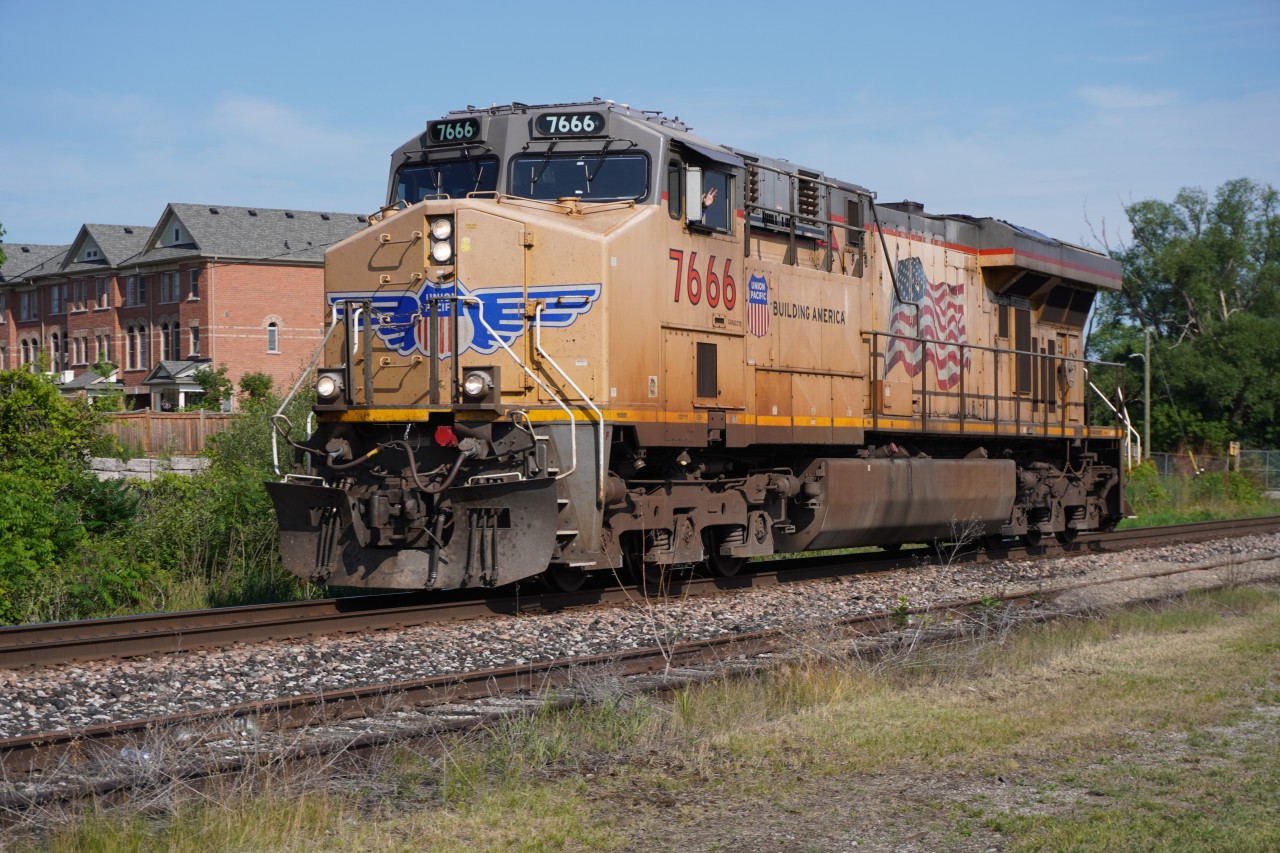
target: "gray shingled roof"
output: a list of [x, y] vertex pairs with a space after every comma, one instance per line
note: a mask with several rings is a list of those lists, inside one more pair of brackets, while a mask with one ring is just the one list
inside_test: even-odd
[[15, 284], [31, 275], [36, 275], [55, 270], [59, 267], [69, 247], [65, 245], [13, 244], [5, 243], [0, 245], [6, 255], [5, 263], [0, 268], [0, 284]]
[[[150, 236], [147, 250], [135, 262], [144, 263], [189, 257], [213, 257], [233, 259], [322, 262], [325, 249], [367, 225], [367, 218], [361, 214], [170, 203]], [[175, 218], [193, 238], [193, 244], [165, 247], [158, 246], [171, 218]]]
[[79, 374], [69, 381], [60, 383], [61, 389], [87, 389], [91, 387], [100, 387], [106, 389], [122, 389], [124, 386], [122, 382], [102, 378], [94, 370], [90, 369]]
[[152, 367], [144, 379], [142, 384], [158, 384], [193, 381], [194, 374], [199, 370], [210, 367], [212, 361], [206, 357], [199, 357], [183, 360], [162, 360]]
[[[151, 229], [146, 226], [84, 224], [70, 249], [61, 272], [67, 273], [86, 272], [114, 268], [134, 258], [143, 248]], [[78, 263], [73, 260], [88, 238], [92, 239], [105, 257], [100, 261]]]

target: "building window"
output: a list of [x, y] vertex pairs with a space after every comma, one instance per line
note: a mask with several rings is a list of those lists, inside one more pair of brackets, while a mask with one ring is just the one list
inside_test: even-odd
[[179, 301], [180, 297], [180, 275], [177, 271], [162, 273], [162, 280], [161, 301], [168, 303], [175, 303]]
[[161, 360], [172, 360], [173, 356], [170, 349], [170, 325], [166, 322], [161, 324]]
[[96, 280], [96, 297], [95, 295], [96, 307], [99, 309], [104, 309], [108, 307], [108, 300], [107, 295], [108, 279], [104, 278], [100, 278]]
[[192, 356], [200, 356], [200, 327], [192, 327], [190, 330], [190, 336], [191, 348], [190, 352]]
[[19, 317], [20, 321], [26, 321], [38, 319], [39, 315], [38, 304], [38, 293], [35, 291], [25, 291], [20, 294], [20, 308]]
[[189, 299], [194, 300], [199, 299], [200, 283], [200, 269], [191, 269], [189, 273]]
[[133, 276], [129, 276], [126, 283], [126, 306], [130, 307], [146, 305], [147, 299], [147, 281], [148, 277], [143, 275], [137, 275]]
[[170, 347], [172, 354], [172, 358], [176, 360], [181, 358], [181, 344], [180, 325], [176, 320], [172, 326], [171, 333]]
[[7, 318], [8, 304], [7, 293], [0, 293], [0, 324], [7, 323]]
[[148, 362], [148, 332], [145, 324], [126, 327], [127, 344], [126, 370], [132, 370], [146, 369]]
[[63, 298], [63, 291], [61, 285], [54, 285], [51, 289], [51, 302], [50, 315], [58, 315], [64, 313]]
[[59, 334], [55, 332], [50, 335], [51, 350], [50, 369], [55, 372], [61, 371], [62, 367], [61, 348], [60, 343], [61, 343]]
[[279, 353], [279, 327], [277, 323], [272, 322], [267, 325], [267, 349], [268, 353]]

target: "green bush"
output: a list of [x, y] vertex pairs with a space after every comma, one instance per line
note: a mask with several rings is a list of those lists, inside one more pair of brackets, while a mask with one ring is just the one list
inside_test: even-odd
[[1191, 480], [1191, 494], [1196, 503], [1222, 503], [1243, 506], [1251, 506], [1259, 503], [1262, 499], [1261, 492], [1249, 478], [1237, 471], [1229, 472], [1205, 472]]
[[0, 371], [0, 470], [22, 472], [50, 484], [62, 484], [76, 474], [87, 471], [90, 448], [102, 429], [102, 416], [81, 400], [69, 401], [62, 397], [49, 376], [20, 370]]
[[1135, 512], [1140, 516], [1167, 509], [1173, 505], [1172, 496], [1153, 462], [1146, 461], [1130, 470], [1127, 481], [1127, 490], [1130, 503]]
[[0, 471], [0, 623], [10, 624], [42, 618], [49, 612], [48, 601], [60, 585], [60, 564], [75, 552], [83, 538], [83, 528], [77, 523], [75, 506], [59, 498], [50, 486], [38, 478], [18, 473]]
[[241, 392], [245, 398], [252, 400], [266, 400], [272, 396], [274, 387], [274, 380], [271, 375], [260, 372], [250, 372], [242, 376], [238, 384]]

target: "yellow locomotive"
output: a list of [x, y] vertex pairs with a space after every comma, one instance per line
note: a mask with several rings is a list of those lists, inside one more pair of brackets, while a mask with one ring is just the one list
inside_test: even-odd
[[294, 471], [268, 486], [277, 511], [285, 567], [302, 578], [341, 586], [440, 588], [505, 584], [542, 573], [561, 588], [574, 588], [592, 571], [625, 567], [650, 576], [676, 564], [701, 563], [730, 576], [751, 556], [954, 537], [1060, 536], [1113, 527], [1122, 515], [1122, 431], [1088, 424], [1082, 331], [1096, 292], [1121, 286], [1120, 264], [1102, 255], [995, 219], [929, 214], [917, 203], [879, 204], [870, 190], [787, 162], [712, 143], [664, 115], [595, 99], [584, 103], [466, 108], [434, 122], [394, 153], [387, 206], [362, 230], [327, 251], [325, 285], [329, 323], [316, 368], [316, 431], [292, 440]]

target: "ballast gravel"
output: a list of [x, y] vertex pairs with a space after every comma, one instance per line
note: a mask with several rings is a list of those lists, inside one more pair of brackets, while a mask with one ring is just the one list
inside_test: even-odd
[[246, 702], [401, 682], [434, 676], [625, 651], [631, 649], [775, 628], [814, 629], [837, 619], [1018, 591], [1031, 591], [1102, 578], [1121, 578], [1161, 567], [1206, 565], [1207, 583], [1280, 577], [1280, 535], [1260, 535], [1201, 543], [1171, 542], [1168, 546], [1115, 553], [1092, 552], [1043, 560], [923, 565], [894, 573], [760, 587], [714, 595], [660, 600], [635, 598], [630, 604], [557, 613], [496, 617], [456, 624], [211, 649], [155, 657], [0, 671], [0, 738], [84, 727], [193, 710], [215, 710]]

